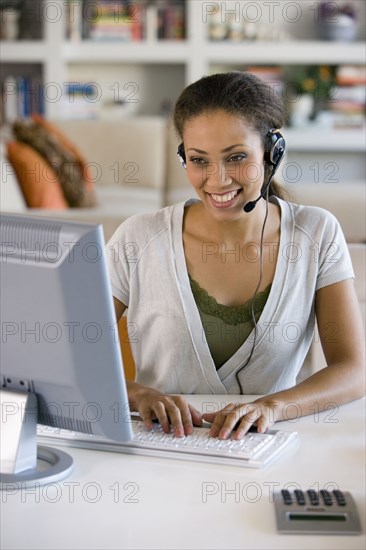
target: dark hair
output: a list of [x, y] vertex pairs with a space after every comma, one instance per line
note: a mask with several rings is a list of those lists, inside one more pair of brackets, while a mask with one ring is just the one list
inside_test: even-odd
[[[248, 72], [233, 71], [228, 73], [221, 73], [203, 77], [185, 88], [176, 101], [173, 116], [174, 128], [182, 141], [184, 126], [189, 120], [204, 113], [208, 113], [218, 110], [223, 110], [227, 112], [244, 118], [261, 137], [263, 145], [265, 145], [266, 134], [271, 128], [279, 129], [284, 125], [286, 118], [286, 113], [284, 105], [281, 99], [274, 91], [270, 85], [254, 75]], [[286, 194], [278, 183], [272, 180], [268, 194], [286, 198]], [[265, 165], [265, 181], [267, 181], [269, 167]]]

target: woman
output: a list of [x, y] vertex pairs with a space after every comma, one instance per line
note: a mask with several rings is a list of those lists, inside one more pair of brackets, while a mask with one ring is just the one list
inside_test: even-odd
[[[188, 434], [204, 420], [212, 423], [212, 436], [241, 438], [253, 423], [261, 433], [277, 420], [311, 413], [316, 405], [321, 410], [330, 402], [344, 403], [364, 396], [364, 356], [362, 324], [353, 283], [353, 271], [344, 237], [337, 220], [325, 210], [291, 204], [283, 199], [279, 187], [271, 180], [284, 152], [284, 141], [278, 130], [284, 123], [284, 110], [280, 101], [266, 84], [249, 73], [233, 72], [205, 77], [185, 89], [177, 101], [174, 113], [174, 124], [182, 143], [178, 151], [190, 182], [199, 198], [163, 209], [157, 213], [132, 217], [122, 224], [109, 243], [110, 268], [117, 319], [128, 306], [128, 320], [133, 331], [130, 335], [137, 371], [137, 382], [128, 382], [130, 406], [138, 411], [148, 428], [156, 417], [166, 432], [173, 428], [177, 436]], [[181, 395], [189, 393], [266, 395], [249, 404], [230, 404], [218, 413], [201, 414], [187, 403]], [[311, 343], [315, 317], [328, 366], [297, 385], [296, 378]]]

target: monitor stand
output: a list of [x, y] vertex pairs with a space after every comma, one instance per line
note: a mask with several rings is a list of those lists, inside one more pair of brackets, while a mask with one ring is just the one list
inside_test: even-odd
[[1, 388], [0, 393], [0, 433], [1, 437], [0, 458], [0, 490], [10, 490], [28, 488], [55, 482], [61, 480], [69, 474], [73, 467], [73, 458], [65, 452], [49, 447], [37, 446], [37, 396], [33, 393], [17, 391]]

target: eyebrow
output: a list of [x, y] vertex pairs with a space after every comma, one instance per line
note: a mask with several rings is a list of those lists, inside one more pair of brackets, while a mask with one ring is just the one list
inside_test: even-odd
[[[235, 144], [223, 149], [222, 152], [227, 152], [239, 146], [242, 147], [247, 147], [246, 145], [242, 143], [237, 143], [239, 144]], [[186, 151], [193, 151], [197, 152], [201, 154], [209, 154], [205, 151], [197, 148], [191, 148]]]

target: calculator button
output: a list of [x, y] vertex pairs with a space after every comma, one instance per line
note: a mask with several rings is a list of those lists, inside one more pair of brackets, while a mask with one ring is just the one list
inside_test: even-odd
[[305, 505], [305, 499], [303, 491], [299, 490], [295, 490], [294, 492], [296, 499], [297, 503], [300, 505]]
[[328, 506], [330, 506], [333, 504], [332, 497], [330, 492], [326, 490], [321, 490], [320, 493], [323, 499], [324, 504]]
[[310, 502], [313, 506], [319, 505], [319, 499], [318, 494], [315, 490], [309, 489], [307, 492]]
[[339, 490], [335, 490], [334, 489], [333, 494], [335, 497], [339, 506], [346, 506], [346, 500], [344, 494]]
[[284, 503], [287, 505], [291, 505], [293, 501], [290, 493], [291, 492], [286, 489], [283, 489], [281, 492], [283, 499]]

